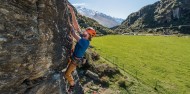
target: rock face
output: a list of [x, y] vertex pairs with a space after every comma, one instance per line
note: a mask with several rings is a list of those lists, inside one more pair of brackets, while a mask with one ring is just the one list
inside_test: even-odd
[[137, 12], [133, 13], [130, 15], [128, 17], [120, 26], [115, 29], [116, 30], [119, 32], [124, 32], [129, 31], [138, 30], [146, 28], [154, 28], [167, 27], [171, 29], [172, 28], [176, 28], [182, 33], [190, 33], [188, 29], [178, 28], [179, 27], [190, 28], [190, 1], [188, 0], [162, 0], [150, 5], [146, 6], [141, 9]]
[[[31, 94], [62, 94], [60, 93], [66, 94], [65, 89], [66, 84], [62, 78], [62, 74], [60, 71], [67, 66], [67, 59], [70, 53], [70, 49], [72, 45], [72, 39], [69, 32], [68, 13], [66, 6], [69, 2], [66, 0], [1, 0], [0, 3], [0, 92], [3, 94], [11, 94], [15, 93], [24, 94], [22, 93]], [[82, 89], [77, 81], [77, 94], [82, 94]], [[76, 78], [77, 80], [77, 74], [75, 74]]]

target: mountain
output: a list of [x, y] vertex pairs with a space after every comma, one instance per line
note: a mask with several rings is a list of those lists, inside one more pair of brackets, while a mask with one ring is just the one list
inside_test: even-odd
[[83, 28], [92, 27], [96, 30], [98, 36], [99, 35], [103, 35], [112, 34], [115, 32], [109, 28], [106, 27], [100, 24], [96, 21], [92, 19], [85, 16], [79, 14], [77, 18], [78, 20], [78, 22], [82, 29]]
[[190, 0], [162, 0], [150, 5], [148, 5], [142, 8], [137, 12], [130, 14], [128, 17], [120, 26], [112, 28], [118, 32], [140, 32], [146, 30], [144, 31], [159, 32], [165, 32], [165, 31], [169, 32], [173, 32], [173, 31], [181, 33], [190, 33], [189, 28], [190, 30]]
[[77, 10], [81, 15], [91, 18], [95, 20], [104, 26], [108, 27], [109, 28], [119, 25], [124, 21], [124, 19], [112, 17], [107, 15], [103, 13], [98, 12], [90, 9], [88, 9], [82, 6], [75, 6]]

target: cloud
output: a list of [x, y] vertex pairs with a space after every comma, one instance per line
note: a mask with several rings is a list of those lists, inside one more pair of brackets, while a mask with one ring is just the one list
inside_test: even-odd
[[86, 3], [76, 3], [74, 4], [71, 5], [78, 6], [87, 6]]

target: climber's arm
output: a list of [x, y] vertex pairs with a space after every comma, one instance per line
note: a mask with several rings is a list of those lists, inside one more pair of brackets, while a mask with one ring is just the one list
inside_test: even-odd
[[72, 25], [70, 23], [71, 30], [71, 34], [77, 41], [78, 42], [81, 38], [78, 34], [77, 35]]
[[69, 4], [68, 7], [72, 16], [72, 22], [74, 29], [78, 31], [79, 33], [81, 31], [80, 27], [77, 21], [74, 10], [73, 9]]

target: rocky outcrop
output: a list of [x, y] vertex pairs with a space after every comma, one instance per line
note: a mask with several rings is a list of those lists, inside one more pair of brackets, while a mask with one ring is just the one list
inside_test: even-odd
[[[15, 93], [24, 94], [61, 94], [61, 93], [65, 94], [66, 88], [65, 89], [66, 84], [62, 78], [62, 73], [60, 71], [66, 67], [67, 63], [67, 59], [70, 53], [70, 49], [72, 45], [72, 39], [69, 32], [68, 13], [66, 5], [69, 2], [66, 0], [1, 0], [0, 3], [0, 90], [1, 94], [11, 94]], [[77, 94], [82, 94], [82, 89], [77, 81]], [[77, 79], [77, 74], [75, 74], [75, 78]]]
[[128, 17], [119, 27], [114, 28], [116, 31], [121, 32], [130, 32], [137, 31], [148, 28], [158, 28], [162, 27], [164, 28], [171, 29], [174, 31], [176, 30], [180, 32], [181, 33], [190, 33], [188, 29], [189, 27], [190, 29], [190, 1], [188, 0], [162, 0], [150, 5], [146, 6], [141, 9], [137, 12], [133, 13], [130, 15]]

